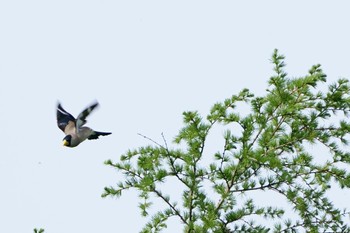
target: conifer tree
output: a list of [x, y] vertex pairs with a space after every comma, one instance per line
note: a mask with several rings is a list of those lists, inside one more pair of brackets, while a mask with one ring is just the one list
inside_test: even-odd
[[[151, 145], [131, 150], [122, 155], [119, 162], [105, 161], [109, 165], [125, 175], [125, 179], [119, 182], [116, 186], [106, 187], [102, 196], [120, 196], [130, 189], [136, 189], [139, 194], [139, 206], [143, 216], [149, 217], [149, 222], [143, 227], [142, 232], [160, 232], [167, 227], [168, 218], [177, 218], [183, 225], [183, 232], [308, 232], [350, 232], [348, 224], [349, 212], [341, 206], [335, 206], [328, 194], [336, 186], [347, 190], [350, 186], [349, 164], [350, 160], [349, 140], [350, 124], [348, 119], [350, 108], [350, 87], [348, 79], [340, 79], [334, 83], [326, 85], [326, 76], [319, 65], [314, 65], [304, 77], [290, 79], [284, 69], [284, 57], [275, 50], [271, 59], [274, 69], [274, 74], [269, 80], [266, 95], [257, 97], [247, 89], [221, 102], [214, 104], [205, 118], [196, 111], [187, 111], [183, 113], [184, 126], [169, 144], [164, 136], [161, 143], [147, 137]], [[217, 153], [209, 154], [206, 151], [209, 136], [215, 127], [224, 128], [222, 136], [216, 140]], [[270, 192], [284, 200], [286, 204], [277, 206], [273, 199], [267, 199], [262, 205], [249, 195], [262, 193]], [[181, 189], [182, 199], [176, 200], [170, 192], [164, 189], [166, 181]], [[152, 202], [163, 202], [166, 207], [153, 214], [148, 212]], [[247, 105], [251, 110], [246, 114], [240, 113], [238, 105]], [[315, 154], [310, 150], [314, 147], [323, 148]], [[293, 215], [288, 214], [286, 206], [292, 211]], [[321, 85], [327, 86], [322, 90]]]

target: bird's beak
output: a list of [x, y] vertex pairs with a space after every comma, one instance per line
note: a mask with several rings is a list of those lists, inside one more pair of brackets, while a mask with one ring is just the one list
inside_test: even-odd
[[68, 146], [69, 144], [70, 143], [66, 140], [63, 140], [63, 144], [64, 146]]

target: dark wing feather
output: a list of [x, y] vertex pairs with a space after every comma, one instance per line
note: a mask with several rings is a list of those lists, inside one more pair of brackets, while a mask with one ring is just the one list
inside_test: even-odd
[[69, 113], [63, 109], [60, 103], [58, 103], [57, 108], [57, 124], [60, 129], [64, 132], [65, 131], [65, 127], [68, 125], [69, 121], [71, 121], [75, 123], [75, 118]]
[[76, 127], [78, 131], [82, 125], [83, 126], [86, 122], [86, 117], [98, 106], [98, 102], [95, 102], [95, 103], [83, 110], [78, 116], [76, 120]]
[[99, 132], [95, 131], [87, 138], [90, 140], [98, 139], [99, 136], [104, 136], [112, 134], [109, 132]]

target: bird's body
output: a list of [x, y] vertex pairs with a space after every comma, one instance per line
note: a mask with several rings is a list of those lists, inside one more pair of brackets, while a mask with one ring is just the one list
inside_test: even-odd
[[64, 132], [66, 136], [63, 140], [65, 146], [71, 147], [75, 147], [85, 140], [87, 139], [91, 140], [96, 139], [100, 136], [106, 136], [112, 133], [106, 132], [101, 132], [95, 131], [88, 127], [83, 126], [86, 122], [86, 117], [98, 106], [97, 102], [90, 106], [80, 113], [76, 119], [69, 113], [63, 109], [60, 103], [58, 103], [57, 108], [57, 124], [60, 129]]
[[70, 135], [71, 136], [70, 147], [74, 147], [78, 145], [83, 141], [86, 139], [90, 138], [89, 137], [93, 132], [93, 130], [87, 127], [82, 127], [79, 131], [79, 133], [77, 133], [75, 129], [70, 129], [65, 132], [66, 135]]

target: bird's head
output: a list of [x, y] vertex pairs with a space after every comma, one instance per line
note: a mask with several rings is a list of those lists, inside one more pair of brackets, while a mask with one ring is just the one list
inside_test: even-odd
[[71, 141], [72, 137], [71, 135], [68, 135], [64, 137], [63, 141], [63, 145], [69, 147], [71, 145]]

